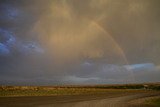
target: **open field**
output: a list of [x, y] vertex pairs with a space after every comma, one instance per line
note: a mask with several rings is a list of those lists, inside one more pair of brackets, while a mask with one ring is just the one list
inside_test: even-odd
[[154, 106], [160, 107], [160, 97], [156, 99], [154, 99], [151, 101], [151, 105], [156, 105]]
[[154, 97], [147, 100], [146, 99], [144, 103], [147, 105], [153, 106], [156, 107], [160, 107], [160, 96], [158, 97]]
[[[0, 103], [1, 107], [41, 107], [155, 107], [153, 106], [144, 106], [144, 104], [142, 103], [136, 103], [140, 100], [141, 102], [141, 99], [149, 97], [160, 96], [160, 92], [158, 91], [152, 91], [132, 90], [128, 91], [120, 90], [109, 90], [104, 93], [89, 94], [73, 95], [67, 95], [49, 96], [26, 96], [16, 97], [18, 96], [10, 97], [0, 97]], [[130, 104], [129, 102], [133, 100], [136, 100], [136, 102]]]
[[[146, 99], [150, 98], [150, 97], [154, 98], [155, 97], [160, 97], [159, 84], [128, 84], [124, 85], [107, 85], [87, 86], [1, 86], [0, 91], [0, 105], [3, 107], [15, 107], [19, 106], [34, 107], [82, 107], [154, 107], [153, 103], [155, 104], [159, 104], [159, 100], [153, 100], [151, 104], [145, 104]], [[142, 103], [137, 103], [140, 102]]]
[[115, 93], [120, 91], [121, 92], [139, 92], [143, 91], [142, 92], [154, 90], [155, 91], [160, 90], [160, 84], [158, 83], [156, 84], [134, 84], [116, 85], [98, 85], [78, 86], [0, 86], [0, 96], [4, 97], [7, 96], [46, 96], [63, 95], [72, 95], [89, 94], [94, 94], [105, 93], [109, 93], [113, 92]]

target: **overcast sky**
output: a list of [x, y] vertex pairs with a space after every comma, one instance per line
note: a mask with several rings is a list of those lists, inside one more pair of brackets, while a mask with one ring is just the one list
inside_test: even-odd
[[0, 0], [0, 85], [52, 85], [75, 84], [106, 84], [156, 82], [160, 82], [160, 5], [160, 0]]

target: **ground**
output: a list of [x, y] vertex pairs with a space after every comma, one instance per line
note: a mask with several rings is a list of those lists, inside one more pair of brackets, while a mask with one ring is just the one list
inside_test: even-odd
[[116, 90], [113, 90], [109, 89], [111, 90], [106, 90], [106, 92], [100, 93], [79, 94], [75, 95], [62, 95], [44, 96], [6, 96], [0, 97], [0, 103], [1, 107], [26, 107], [24, 106], [29, 107], [155, 107], [152, 105], [146, 105], [145, 106], [143, 98], [144, 99], [152, 97], [160, 97], [160, 93], [159, 91], [145, 90], [118, 90], [118, 88], [116, 92]]

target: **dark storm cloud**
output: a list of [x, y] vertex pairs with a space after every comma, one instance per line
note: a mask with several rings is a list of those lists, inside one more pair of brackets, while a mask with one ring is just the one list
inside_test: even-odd
[[[32, 82], [34, 84], [61, 84], [78, 83], [80, 84], [84, 82], [93, 84], [100, 83], [109, 83], [140, 82], [159, 81], [158, 77], [159, 71], [158, 67], [160, 63], [160, 56], [159, 58], [160, 50], [159, 48], [160, 44], [160, 11], [159, 0], [87, 0], [83, 1], [77, 0], [1, 0], [0, 5], [0, 79], [1, 84], [14, 84], [17, 82], [20, 84], [28, 84]], [[154, 75], [154, 78], [150, 77], [150, 73]], [[136, 69], [134, 67], [140, 66], [140, 68]], [[137, 64], [139, 65], [130, 66], [133, 64]], [[127, 69], [126, 67], [132, 68], [134, 69]], [[149, 65], [153, 65], [152, 69]]]

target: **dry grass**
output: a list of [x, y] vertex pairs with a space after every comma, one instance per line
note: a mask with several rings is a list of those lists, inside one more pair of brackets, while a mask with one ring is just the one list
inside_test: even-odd
[[158, 89], [159, 87], [159, 85], [155, 85], [151, 84], [146, 91], [143, 84], [127, 84], [125, 85], [103, 85], [85, 86], [0, 86], [0, 95], [1, 97], [10, 96], [46, 96], [63, 95], [72, 95], [89, 94], [99, 94], [108, 93], [112, 94], [123, 93], [133, 93], [150, 91], [153, 87], [153, 89]]

